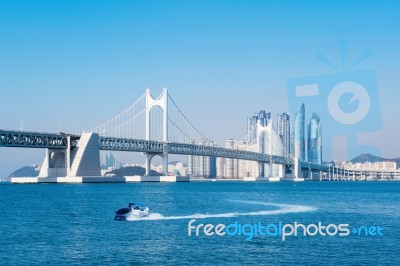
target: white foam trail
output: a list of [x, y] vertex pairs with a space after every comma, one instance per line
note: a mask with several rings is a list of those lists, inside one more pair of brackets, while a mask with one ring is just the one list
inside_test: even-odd
[[164, 216], [158, 213], [150, 213], [148, 217], [138, 218], [129, 219], [129, 221], [154, 220], [167, 220], [190, 219], [194, 219], [217, 218], [229, 218], [241, 216], [261, 216], [283, 214], [291, 213], [310, 212], [315, 211], [318, 209], [310, 206], [300, 205], [294, 205], [273, 203], [253, 201], [235, 201], [231, 201], [233, 202], [246, 204], [257, 205], [278, 207], [278, 209], [272, 210], [266, 210], [251, 212], [236, 212], [213, 214], [196, 214], [184, 216]]

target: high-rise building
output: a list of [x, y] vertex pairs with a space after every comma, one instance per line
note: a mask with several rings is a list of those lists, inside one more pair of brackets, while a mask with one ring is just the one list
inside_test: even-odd
[[[214, 156], [199, 156], [189, 155], [188, 158], [188, 175], [194, 177], [208, 178], [212, 178], [216, 177], [217, 173], [216, 168], [216, 157]], [[198, 145], [211, 146], [215, 146], [215, 142], [206, 140], [201, 140]]]
[[321, 125], [319, 116], [315, 113], [313, 113], [312, 117], [308, 126], [308, 161], [312, 163], [319, 164], [323, 163], [322, 162], [322, 136]]
[[221, 157], [217, 157], [219, 158], [216, 158], [217, 168], [216, 166], [217, 173], [216, 173], [219, 178], [225, 177], [225, 167], [226, 159]]
[[254, 142], [256, 135], [255, 125], [257, 124], [257, 116], [254, 116], [247, 118], [247, 135], [249, 135], [249, 142]]
[[290, 133], [291, 146], [290, 144], [291, 157], [299, 158], [300, 161], [304, 161], [306, 160], [305, 155], [305, 106], [303, 103], [298, 113], [294, 114], [290, 116], [290, 129], [291, 135]]
[[[225, 177], [230, 178], [236, 178], [238, 177], [238, 173], [237, 168], [238, 168], [237, 164], [237, 160], [235, 159], [230, 158], [226, 158], [225, 163], [225, 169], [224, 171]], [[231, 139], [225, 141], [225, 148], [230, 149], [234, 149], [235, 147], [235, 140]]]
[[116, 159], [113, 154], [112, 152], [108, 151], [102, 151], [101, 154], [101, 168], [104, 169], [115, 169], [117, 164]]
[[277, 131], [278, 135], [282, 141], [284, 151], [284, 155], [285, 157], [289, 157], [291, 153], [290, 128], [290, 116], [287, 112], [282, 114], [278, 114], [277, 117]]
[[266, 111], [262, 110], [258, 113], [258, 119], [260, 122], [261, 126], [266, 126], [271, 119], [271, 113], [267, 113]]

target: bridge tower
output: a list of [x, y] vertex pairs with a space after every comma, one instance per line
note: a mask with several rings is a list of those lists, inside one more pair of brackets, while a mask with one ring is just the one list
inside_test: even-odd
[[[283, 156], [283, 146], [281, 142], [278, 138], [280, 137], [273, 133], [275, 133], [272, 122], [272, 120], [269, 120], [266, 126], [262, 126], [259, 120], [256, 125], [257, 133], [256, 143], [260, 153], [265, 153], [271, 155], [270, 161], [268, 165], [269, 170], [268, 177], [273, 177], [274, 173], [273, 174], [274, 165], [272, 161], [272, 155], [276, 155]], [[265, 165], [261, 163], [258, 163], [259, 176], [264, 177], [265, 175]], [[283, 176], [285, 175], [284, 171], [285, 167], [284, 165], [279, 165], [278, 172], [278, 176]], [[267, 143], [264, 142], [267, 141]]]
[[150, 171], [151, 161], [154, 156], [159, 155], [163, 158], [163, 175], [168, 175], [168, 89], [164, 87], [162, 94], [156, 99], [153, 98], [149, 89], [146, 90], [146, 111], [145, 109], [146, 115], [146, 140], [151, 140], [151, 118], [150, 114], [152, 108], [157, 106], [160, 107], [163, 112], [163, 140], [162, 140], [165, 144], [165, 148], [162, 154], [154, 153], [145, 153], [146, 159], [146, 176], [150, 176]]

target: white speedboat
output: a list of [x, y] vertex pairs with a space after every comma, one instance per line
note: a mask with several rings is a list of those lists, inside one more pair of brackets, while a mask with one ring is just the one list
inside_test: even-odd
[[128, 207], [122, 208], [116, 211], [116, 214], [114, 220], [120, 220], [135, 219], [145, 217], [149, 215], [149, 209], [148, 207], [144, 207], [143, 204], [133, 203], [129, 203]]

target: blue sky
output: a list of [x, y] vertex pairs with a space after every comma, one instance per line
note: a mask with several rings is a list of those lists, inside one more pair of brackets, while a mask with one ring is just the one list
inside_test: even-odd
[[[397, 132], [399, 128], [398, 123], [400, 40], [400, 4], [395, 1], [287, 1], [231, 1], [0, 1], [0, 120], [2, 128], [19, 129], [19, 119], [25, 120], [24, 129], [57, 132], [59, 125], [64, 132], [88, 129], [115, 115], [133, 102], [149, 87], [158, 95], [164, 87], [168, 87], [172, 96], [191, 121], [209, 137], [223, 144], [224, 139], [244, 137], [246, 127], [246, 117], [261, 109], [277, 113], [289, 110], [286, 82], [292, 78], [325, 75], [348, 70], [332, 68], [315, 59], [315, 54], [320, 51], [335, 63], [340, 65], [339, 41], [347, 40], [346, 66], [355, 61], [367, 48], [373, 56], [358, 66], [355, 70], [372, 69], [376, 71], [383, 127], [377, 132], [364, 132], [358, 136], [361, 143], [374, 143], [382, 155], [388, 157], [400, 156]], [[43, 151], [0, 149], [0, 175], [7, 175], [17, 167], [42, 161]], [[308, 111], [324, 107], [308, 106]], [[330, 125], [322, 125], [326, 131]]]

